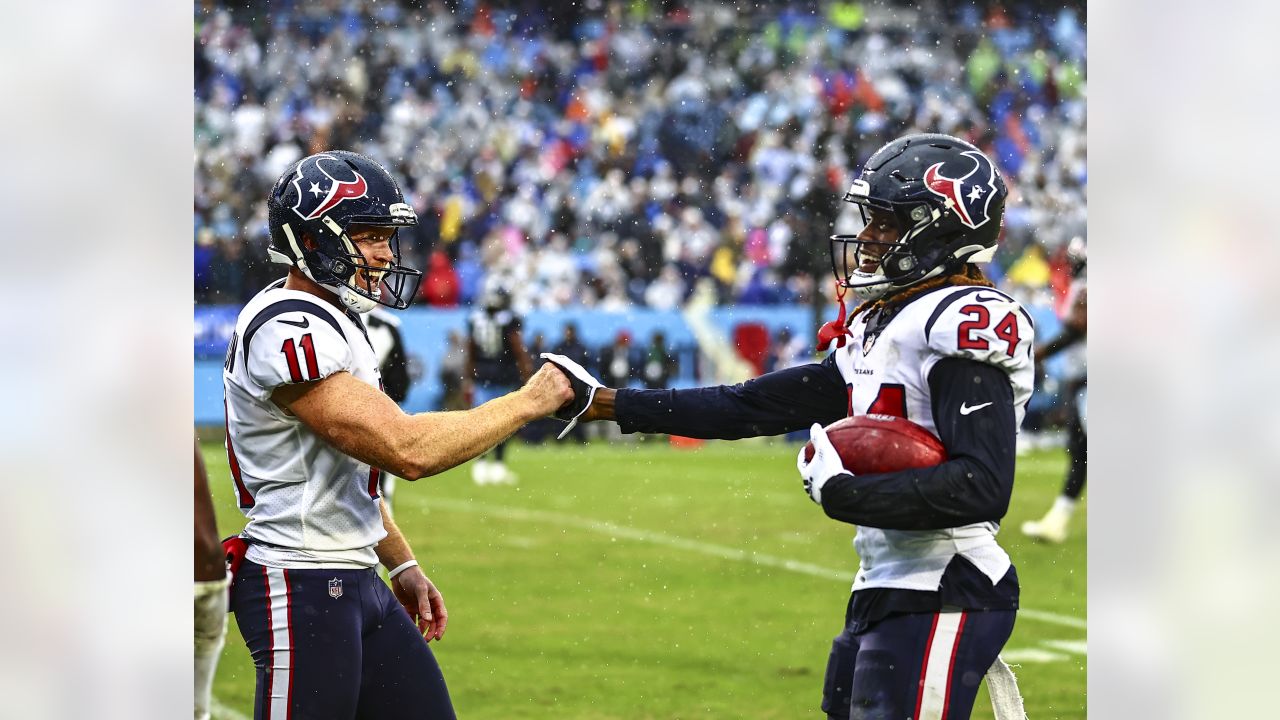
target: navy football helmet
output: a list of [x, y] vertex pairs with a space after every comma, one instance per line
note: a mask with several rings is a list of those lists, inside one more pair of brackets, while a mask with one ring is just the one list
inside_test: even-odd
[[[334, 292], [346, 308], [364, 314], [379, 304], [400, 310], [411, 305], [423, 273], [400, 264], [398, 228], [417, 225], [416, 212], [406, 203], [396, 182], [380, 164], [355, 152], [336, 150], [311, 155], [291, 165], [275, 183], [268, 200], [270, 239], [268, 254], [272, 261], [296, 266], [309, 278]], [[355, 226], [378, 226], [395, 228], [389, 243], [395, 260], [388, 268], [370, 265], [347, 235]], [[362, 286], [358, 278], [363, 272], [376, 279], [377, 288]]]
[[[989, 262], [995, 253], [1008, 192], [1004, 181], [994, 164], [978, 148], [961, 139], [941, 134], [916, 134], [900, 138], [883, 146], [873, 154], [842, 200], [858, 204], [864, 221], [870, 223], [870, 210], [892, 213], [900, 233], [896, 243], [877, 243], [882, 254], [868, 253], [870, 241], [859, 240], [857, 235], [831, 235], [832, 268], [839, 282], [862, 300], [873, 299], [946, 273], [956, 272], [965, 262]], [[879, 258], [876, 270], [868, 272], [860, 269], [863, 258]]]

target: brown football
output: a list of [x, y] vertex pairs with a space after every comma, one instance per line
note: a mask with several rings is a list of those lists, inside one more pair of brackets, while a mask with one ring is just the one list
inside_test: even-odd
[[[878, 414], [869, 414], [842, 419], [824, 428], [847, 469], [856, 475], [890, 472], [933, 466], [944, 462], [947, 458], [945, 449], [937, 438], [924, 428], [903, 418]], [[813, 447], [811, 441], [805, 445], [805, 460], [812, 460]]]

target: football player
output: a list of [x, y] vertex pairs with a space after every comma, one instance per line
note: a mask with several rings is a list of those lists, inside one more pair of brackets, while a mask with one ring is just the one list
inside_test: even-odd
[[1072, 265], [1073, 279], [1067, 297], [1067, 315], [1064, 319], [1062, 332], [1053, 340], [1037, 348], [1035, 354], [1037, 361], [1042, 362], [1064, 351], [1068, 352], [1065, 388], [1068, 416], [1067, 424], [1069, 465], [1062, 492], [1044, 517], [1039, 520], [1025, 522], [1020, 529], [1029, 537], [1053, 543], [1062, 543], [1067, 539], [1070, 520], [1087, 481], [1087, 367], [1085, 354], [1087, 335], [1087, 247], [1083, 238], [1077, 236], [1068, 244], [1068, 257]]
[[[481, 299], [481, 307], [468, 317], [468, 335], [465, 376], [467, 380], [464, 392], [476, 406], [510, 392], [514, 387], [532, 374], [532, 364], [522, 338], [522, 319], [511, 309], [511, 298], [506, 290], [491, 280]], [[497, 444], [492, 453], [492, 461], [488, 454], [478, 458], [472, 467], [472, 479], [477, 484], [515, 484], [519, 478], [505, 464], [506, 440]]]
[[[412, 381], [408, 369], [408, 360], [400, 330], [400, 319], [383, 307], [376, 307], [364, 316], [368, 336], [377, 357], [379, 373], [382, 380], [382, 389], [396, 404], [402, 404], [407, 397]], [[384, 471], [380, 476], [380, 493], [390, 512], [394, 510], [394, 495], [396, 487], [396, 475]]]
[[[333, 151], [311, 155], [289, 166], [268, 196], [269, 258], [289, 266], [287, 277], [270, 284], [242, 309], [225, 360], [226, 451], [239, 505], [250, 520], [240, 537], [229, 543], [233, 575], [230, 606], [257, 668], [256, 718], [453, 718], [454, 713], [442, 673], [425, 641], [441, 639], [448, 621], [442, 595], [424, 574], [379, 497], [378, 482], [383, 469], [409, 481], [436, 474], [479, 455], [529, 421], [550, 413], [573, 398], [569, 383], [557, 369], [544, 367], [521, 389], [464, 412], [406, 414], [382, 391], [377, 358], [361, 316], [380, 304], [402, 310], [413, 299], [421, 273], [400, 264], [396, 231], [418, 221], [393, 178], [375, 161], [353, 152]], [[371, 569], [379, 562], [389, 569], [389, 588]]]
[[195, 588], [194, 621], [194, 720], [208, 720], [212, 680], [214, 676], [219, 655], [224, 643], [226, 624], [228, 579], [224, 561], [223, 549], [218, 537], [215, 514], [204, 463], [197, 444], [195, 448], [194, 471], [194, 529], [195, 543], [194, 566]]
[[[838, 346], [824, 361], [775, 371], [737, 385], [681, 390], [607, 389], [564, 358], [548, 357], [574, 375], [575, 402], [560, 415], [566, 420], [614, 419], [624, 432], [660, 432], [700, 438], [732, 439], [809, 429], [816, 451], [812, 461], [797, 460], [807, 494], [831, 518], [859, 526], [853, 543], [861, 561], [827, 667], [822, 708], [830, 718], [969, 718], [979, 684], [1012, 632], [1019, 595], [1018, 575], [995, 536], [1009, 503], [1014, 480], [1015, 438], [1033, 386], [1033, 322], [1015, 300], [993, 288], [976, 264], [990, 260], [996, 249], [1008, 190], [991, 159], [966, 141], [939, 134], [916, 134], [892, 141], [873, 154], [843, 199], [858, 205], [866, 225], [859, 234], [831, 237], [832, 262], [841, 290], [841, 318], [821, 333]], [[843, 417], [871, 413], [901, 416], [936, 434], [948, 452], [948, 461], [927, 469], [856, 476], [843, 467], [822, 427]], [[862, 301], [845, 323], [843, 291]]]

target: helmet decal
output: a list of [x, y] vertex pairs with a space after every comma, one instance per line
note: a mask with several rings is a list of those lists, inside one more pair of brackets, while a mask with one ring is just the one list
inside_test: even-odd
[[299, 164], [292, 182], [299, 198], [293, 209], [303, 220], [312, 220], [320, 217], [344, 201], [365, 197], [368, 190], [366, 179], [345, 162], [334, 155], [323, 153], [308, 157]]
[[[946, 163], [935, 163], [926, 170], [923, 179], [930, 192], [945, 199], [947, 207], [954, 210], [961, 223], [974, 230], [991, 220], [988, 210], [991, 200], [997, 193], [995, 169], [988, 159], [979, 151], [966, 151], [960, 154], [975, 163], [968, 172], [957, 178], [943, 174], [942, 169]], [[969, 179], [976, 175], [975, 181]]]

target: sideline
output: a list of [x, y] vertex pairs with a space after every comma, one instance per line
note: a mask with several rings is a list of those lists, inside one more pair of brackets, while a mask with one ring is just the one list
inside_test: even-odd
[[210, 717], [214, 720], [251, 720], [251, 718], [223, 704], [215, 697], [211, 697], [210, 702]]
[[[586, 530], [615, 538], [621, 538], [671, 547], [720, 558], [745, 562], [761, 566], [781, 569], [825, 579], [851, 582], [852, 572], [836, 570], [804, 562], [697, 541], [562, 513], [480, 503], [443, 498], [424, 500], [429, 511], [433, 507], [462, 512], [492, 515], [510, 520], [543, 523]], [[1027, 608], [1019, 608], [1018, 617], [1076, 629], [1087, 629], [1087, 622], [1081, 618]]]

